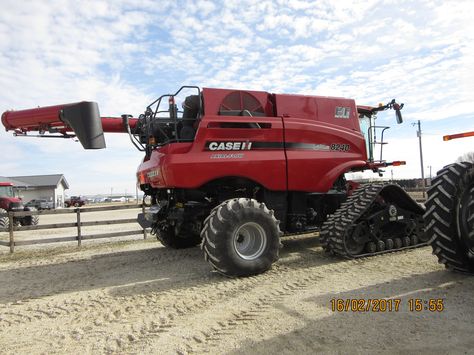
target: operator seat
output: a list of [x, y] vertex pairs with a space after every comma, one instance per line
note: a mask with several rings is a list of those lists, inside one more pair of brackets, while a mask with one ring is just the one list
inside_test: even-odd
[[196, 131], [200, 107], [200, 95], [191, 95], [187, 96], [182, 104], [183, 110], [182, 120], [180, 124], [179, 133], [179, 139], [193, 141]]

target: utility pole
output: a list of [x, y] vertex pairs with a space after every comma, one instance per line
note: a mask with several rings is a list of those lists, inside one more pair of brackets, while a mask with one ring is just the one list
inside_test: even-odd
[[431, 187], [432, 175], [432, 167], [430, 164], [428, 167], [430, 170], [429, 177], [430, 185]]
[[423, 191], [422, 190], [423, 198], [427, 197], [426, 196], [426, 191], [425, 193], [426, 187], [426, 185], [424, 175], [423, 153], [422, 150], [422, 136], [420, 120], [418, 120], [418, 124], [417, 122], [418, 128], [417, 135], [419, 139], [420, 163], [421, 165], [422, 189]]

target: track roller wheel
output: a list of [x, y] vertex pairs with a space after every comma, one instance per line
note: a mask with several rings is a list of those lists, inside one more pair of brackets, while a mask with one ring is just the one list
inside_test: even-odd
[[400, 249], [403, 245], [402, 239], [400, 238], [395, 238], [393, 239], [394, 243], [394, 249]]
[[274, 217], [274, 213], [263, 204], [253, 199], [240, 198], [226, 201], [213, 209], [205, 221], [201, 234], [203, 240], [201, 246], [204, 252], [205, 259], [219, 272], [227, 276], [248, 276], [257, 274], [267, 271], [278, 258], [281, 234], [279, 227], [279, 221]]
[[368, 243], [367, 243], [366, 247], [366, 251], [369, 253], [375, 253], [377, 250], [377, 246], [375, 242], [370, 242]]
[[417, 235], [411, 235], [410, 237], [410, 241], [411, 245], [416, 245], [419, 241], [419, 239]]
[[406, 236], [402, 238], [402, 243], [403, 247], [407, 247], [410, 246], [411, 241], [410, 237]]
[[391, 238], [385, 240], [385, 244], [386, 250], [390, 250], [394, 248], [394, 242]]
[[377, 252], [379, 252], [384, 251], [386, 248], [386, 243], [384, 241], [380, 240], [379, 241], [378, 240], [376, 244]]

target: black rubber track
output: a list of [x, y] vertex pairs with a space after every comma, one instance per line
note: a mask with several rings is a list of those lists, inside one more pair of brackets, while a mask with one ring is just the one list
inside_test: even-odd
[[[448, 165], [438, 172], [436, 178], [433, 179], [431, 188], [428, 191], [428, 198], [426, 202], [426, 211], [425, 216], [426, 232], [431, 239], [431, 243], [433, 250], [433, 254], [437, 256], [439, 262], [445, 265], [446, 268], [461, 272], [474, 273], [474, 255], [463, 238], [467, 238], [474, 239], [474, 165], [471, 163], [464, 162]], [[464, 230], [459, 228], [459, 221], [460, 203], [463, 197], [467, 197], [469, 201], [465, 203], [464, 209], [471, 216], [464, 220]]]
[[[214, 208], [204, 222], [203, 230], [201, 231], [202, 241], [201, 247], [203, 251], [205, 259], [209, 262], [216, 271], [226, 276], [234, 277], [255, 275], [267, 271], [278, 258], [281, 245], [280, 240], [281, 232], [279, 228], [279, 222], [275, 217], [273, 211], [268, 209], [264, 204], [253, 199], [243, 198], [236, 198], [224, 202]], [[247, 222], [253, 222], [259, 225], [264, 229], [266, 237], [266, 244], [262, 254], [255, 259], [251, 260], [245, 260], [238, 255], [233, 245], [233, 234], [235, 230]]]
[[346, 234], [369, 209], [379, 196], [388, 201], [396, 202], [396, 205], [404, 209], [413, 211], [421, 217], [425, 210], [419, 205], [402, 189], [397, 185], [376, 183], [365, 185], [356, 190], [333, 214], [329, 216], [326, 222], [322, 226], [320, 234], [320, 242], [323, 248], [329, 253], [348, 258], [354, 258], [371, 256], [390, 252], [418, 247], [427, 244], [423, 242], [419, 242], [415, 245], [405, 246], [399, 248], [353, 255], [346, 247]]

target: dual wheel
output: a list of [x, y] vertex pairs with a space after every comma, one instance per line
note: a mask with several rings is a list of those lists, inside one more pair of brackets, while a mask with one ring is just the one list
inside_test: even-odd
[[[234, 277], [255, 275], [267, 271], [278, 258], [281, 234], [278, 221], [274, 216], [273, 211], [269, 210], [265, 205], [253, 199], [243, 198], [237, 198], [226, 201], [214, 208], [204, 222], [200, 235], [182, 231], [177, 234], [173, 228], [158, 231], [157, 238], [166, 246], [174, 248], [187, 248], [201, 243], [205, 258], [213, 267], [217, 271], [225, 275]], [[185, 233], [187, 237], [183, 238]]]
[[429, 189], [425, 216], [426, 232], [431, 241], [433, 252], [438, 258], [439, 262], [443, 264], [449, 269], [474, 274], [474, 167], [472, 163], [465, 162], [448, 165], [438, 172], [437, 176], [432, 182], [432, 187]]

